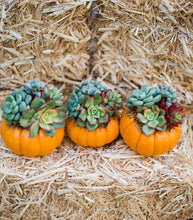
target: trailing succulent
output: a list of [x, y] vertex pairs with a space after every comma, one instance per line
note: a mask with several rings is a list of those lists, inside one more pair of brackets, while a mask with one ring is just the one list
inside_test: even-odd
[[30, 137], [34, 137], [37, 135], [40, 128], [44, 131], [44, 133], [52, 137], [55, 134], [56, 128], [60, 128], [65, 126], [65, 120], [67, 116], [66, 109], [63, 104], [63, 99], [62, 95], [56, 87], [46, 85], [37, 78], [31, 81], [28, 81], [26, 85], [20, 88], [13, 92], [6, 98], [5, 102], [2, 106], [3, 115], [2, 116], [6, 121], [7, 125], [12, 125], [19, 126], [23, 128], [30, 128]]
[[159, 83], [158, 87], [150, 87], [147, 85], [143, 85], [140, 89], [136, 89], [132, 92], [131, 96], [128, 97], [126, 106], [132, 110], [136, 115], [136, 120], [142, 129], [142, 130], [147, 136], [153, 133], [157, 130], [161, 131], [165, 131], [166, 129], [170, 129], [177, 126], [182, 123], [184, 115], [182, 112], [182, 106], [178, 105], [179, 101], [177, 92], [170, 86], [169, 87], [165, 87], [160, 84]]
[[120, 107], [122, 100], [121, 95], [118, 93], [106, 88], [106, 87], [102, 86], [100, 82], [95, 83], [94, 81], [90, 81], [86, 80], [81, 83], [79, 87], [75, 87], [72, 94], [70, 100], [69, 98], [67, 106], [68, 112], [68, 116], [76, 119], [79, 126], [86, 127], [91, 131], [101, 126], [105, 126], [109, 123], [110, 117], [114, 114], [116, 109]]
[[166, 120], [164, 116], [165, 115], [165, 111], [159, 108], [158, 106], [154, 105], [149, 108], [147, 107], [140, 107], [137, 109], [137, 113], [136, 118], [138, 122], [142, 124], [142, 130], [147, 136], [154, 133], [156, 131], [154, 130], [165, 131], [166, 129]]

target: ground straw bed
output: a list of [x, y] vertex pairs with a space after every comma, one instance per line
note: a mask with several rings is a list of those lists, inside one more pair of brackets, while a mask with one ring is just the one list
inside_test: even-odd
[[182, 128], [182, 136], [177, 146], [170, 152], [161, 156], [147, 157], [140, 156], [128, 148], [120, 137], [112, 143], [104, 147], [96, 149], [85, 148], [75, 145], [66, 135], [61, 145], [52, 153], [44, 157], [28, 158], [16, 155], [6, 148], [1, 138], [0, 141], [0, 219], [4, 220], [17, 219], [48, 219], [52, 220], [61, 219], [126, 219], [138, 220], [171, 219], [193, 219], [193, 80], [193, 2], [186, 0], [178, 1], [158, 0], [154, 1], [144, 0], [102, 0], [98, 1], [84, 0], [51, 0], [47, 1], [29, 0], [4, 0], [0, 4], [0, 106], [10, 91], [22, 85], [28, 80], [37, 77], [46, 82], [50, 82], [62, 90], [66, 99], [70, 96], [73, 86], [79, 84], [82, 79], [99, 77], [111, 87], [116, 89], [122, 94], [124, 99], [136, 88], [145, 83], [151, 85], [160, 83], [173, 86], [179, 93], [186, 115]]

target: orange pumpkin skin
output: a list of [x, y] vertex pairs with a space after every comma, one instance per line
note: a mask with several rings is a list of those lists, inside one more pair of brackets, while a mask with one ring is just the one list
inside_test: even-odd
[[70, 118], [69, 117], [66, 121], [66, 127], [68, 135], [72, 141], [79, 145], [83, 146], [96, 147], [100, 147], [111, 142], [117, 138], [119, 134], [119, 126], [118, 115], [114, 116], [116, 117], [112, 117], [108, 124], [105, 128], [96, 128], [95, 130], [89, 131], [88, 128], [78, 126], [76, 121], [74, 119]]
[[171, 150], [175, 147], [179, 140], [181, 135], [181, 125], [178, 126], [173, 128], [169, 131], [157, 131], [153, 134], [147, 136], [140, 131], [137, 124], [134, 119], [132, 114], [128, 114], [128, 110], [126, 109], [122, 112], [122, 116], [120, 120], [120, 130], [121, 136], [122, 136], [125, 143], [133, 150], [141, 154], [146, 156], [157, 155], [165, 153]]
[[8, 148], [14, 152], [14, 153], [22, 155], [29, 157], [39, 156], [43, 156], [47, 154], [52, 152], [57, 146], [59, 146], [63, 139], [64, 135], [64, 128], [56, 129], [56, 134], [52, 137], [51, 137], [47, 135], [40, 129], [40, 130], [36, 137], [30, 137], [30, 131], [28, 130], [10, 126], [6, 125], [6, 121], [7, 120], [3, 119], [1, 125], [1, 135], [7, 148]]

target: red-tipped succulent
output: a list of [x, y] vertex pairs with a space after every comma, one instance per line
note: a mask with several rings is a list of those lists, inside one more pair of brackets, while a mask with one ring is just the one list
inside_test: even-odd
[[182, 124], [183, 116], [184, 118], [184, 113], [181, 111], [183, 111], [183, 107], [176, 104], [177, 103], [170, 104], [172, 105], [168, 108], [166, 105], [166, 100], [164, 99], [162, 99], [160, 103], [160, 108], [164, 110], [165, 110], [166, 114], [165, 112], [165, 117], [167, 121], [168, 126], [169, 128], [176, 127], [180, 124]]

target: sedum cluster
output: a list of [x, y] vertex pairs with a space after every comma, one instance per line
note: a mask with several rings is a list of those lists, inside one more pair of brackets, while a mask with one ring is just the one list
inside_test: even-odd
[[99, 127], [107, 125], [111, 117], [115, 114], [115, 110], [121, 106], [122, 100], [121, 95], [118, 93], [106, 88], [106, 87], [102, 86], [100, 82], [89, 81], [87, 80], [81, 83], [79, 87], [75, 87], [71, 96], [71, 97], [68, 101], [67, 106], [68, 112], [68, 116], [76, 119], [79, 126], [86, 127], [91, 131]]
[[140, 126], [143, 132], [147, 135], [153, 134], [156, 130], [159, 131], [164, 131], [172, 128], [177, 126], [182, 123], [184, 115], [182, 112], [182, 106], [178, 105], [179, 101], [177, 92], [170, 86], [166, 87], [159, 84], [158, 87], [150, 87], [147, 85], [143, 85], [140, 89], [136, 89], [132, 92], [131, 96], [128, 97], [126, 106], [132, 110], [136, 115], [136, 120]]
[[2, 116], [6, 121], [7, 125], [14, 125], [19, 126], [23, 128], [30, 128], [30, 137], [34, 137], [37, 135], [40, 128], [48, 135], [52, 137], [55, 134], [56, 128], [60, 128], [65, 126], [65, 118], [67, 117], [66, 110], [63, 104], [63, 97], [59, 90], [53, 86], [46, 85], [37, 78], [27, 82], [26, 85], [20, 88], [13, 92], [6, 98], [5, 102], [2, 106], [3, 115]]

